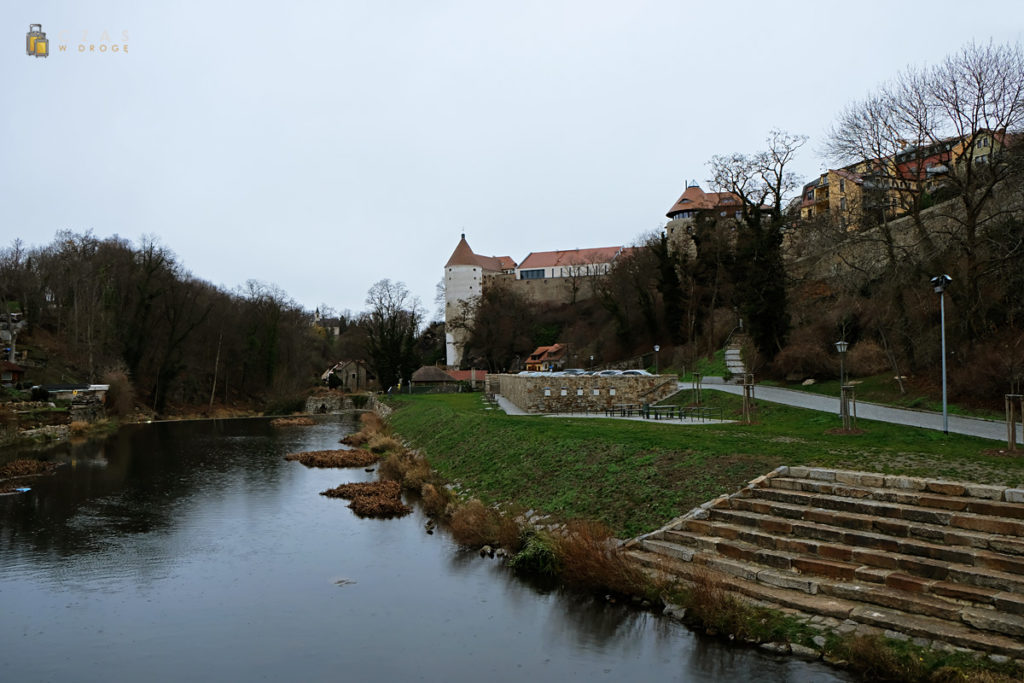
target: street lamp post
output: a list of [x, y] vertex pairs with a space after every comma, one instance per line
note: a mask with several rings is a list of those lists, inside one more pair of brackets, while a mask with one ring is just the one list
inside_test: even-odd
[[594, 355], [590, 355], [589, 359], [590, 361], [590, 365], [589, 367], [592, 371], [594, 364]]
[[840, 372], [840, 385], [841, 387], [845, 385], [845, 357], [848, 347], [848, 341], [842, 340], [834, 343], [836, 349], [840, 356], [840, 361], [841, 365]]
[[946, 352], [944, 314], [944, 290], [951, 283], [952, 279], [949, 275], [944, 274], [932, 278], [931, 283], [935, 292], [939, 294], [940, 304], [941, 357], [942, 375], [942, 400], [943, 428], [944, 434], [948, 435], [947, 387]]
[[658, 354], [660, 350], [660, 345], [654, 345], [655, 357], [655, 374], [659, 374]]

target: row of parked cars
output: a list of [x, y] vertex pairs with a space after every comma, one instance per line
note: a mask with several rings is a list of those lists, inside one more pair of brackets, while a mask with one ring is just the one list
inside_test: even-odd
[[546, 372], [536, 371], [523, 371], [517, 374], [524, 376], [541, 376], [545, 377], [560, 376], [600, 376], [604, 377], [613, 376], [650, 376], [653, 374], [642, 369], [615, 370], [611, 369], [592, 371], [576, 368], [559, 371]]

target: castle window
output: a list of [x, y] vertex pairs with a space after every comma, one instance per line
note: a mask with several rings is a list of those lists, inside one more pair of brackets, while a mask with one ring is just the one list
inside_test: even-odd
[[520, 279], [540, 279], [544, 278], [544, 269], [530, 269], [526, 270], [520, 270]]

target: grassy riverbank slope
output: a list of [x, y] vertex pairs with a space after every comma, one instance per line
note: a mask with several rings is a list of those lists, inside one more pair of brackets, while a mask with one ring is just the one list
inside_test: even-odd
[[[806, 465], [944, 478], [1016, 486], [1024, 482], [1024, 459], [1000, 455], [998, 442], [861, 420], [859, 434], [835, 433], [840, 424], [837, 416], [761, 402], [754, 426], [740, 423], [690, 426], [608, 419], [507, 416], [499, 410], [487, 410], [478, 393], [403, 397], [394, 399], [395, 412], [390, 421], [397, 433], [425, 454], [434, 468], [446, 479], [459, 482], [474, 495], [486, 501], [508, 502], [565, 518], [602, 521], [623, 538], [652, 530], [696, 505], [721, 494], [733, 492], [749, 480], [780, 465]], [[739, 398], [705, 391], [706, 402], [721, 407], [727, 419], [739, 415]]]

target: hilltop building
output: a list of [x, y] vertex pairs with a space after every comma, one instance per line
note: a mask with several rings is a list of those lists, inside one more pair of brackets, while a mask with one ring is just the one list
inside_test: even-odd
[[517, 291], [530, 301], [538, 303], [573, 303], [588, 296], [590, 292], [581, 286], [585, 278], [601, 275], [608, 272], [616, 260], [631, 253], [633, 249], [620, 246], [556, 251], [532, 252], [519, 264], [507, 256], [482, 256], [473, 252], [463, 235], [445, 266], [444, 282], [445, 292], [445, 311], [446, 361], [449, 367], [458, 367], [462, 361], [463, 350], [469, 334], [464, 320], [457, 325], [453, 322], [465, 313], [466, 304], [481, 296], [488, 286], [498, 283]]
[[800, 205], [800, 215], [802, 220], [833, 219], [846, 230], [858, 230], [867, 215], [892, 219], [910, 213], [926, 195], [933, 195], [949, 183], [949, 174], [964, 164], [984, 164], [992, 162], [993, 153], [998, 154], [1009, 141], [1006, 135], [983, 131], [970, 138], [954, 137], [918, 145], [905, 144], [895, 154], [854, 163], [839, 169], [830, 169], [803, 186]]

